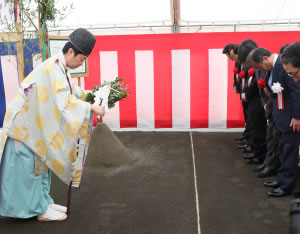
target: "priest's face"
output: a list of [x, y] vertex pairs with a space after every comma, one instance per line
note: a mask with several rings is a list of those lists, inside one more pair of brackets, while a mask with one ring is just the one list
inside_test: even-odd
[[82, 55], [84, 54], [79, 54], [75, 55], [74, 50], [70, 48], [68, 52], [66, 53], [69, 55], [67, 61], [66, 59], [67, 67], [68, 67], [72, 69], [75, 69], [82, 65], [85, 61], [87, 57], [88, 56]]
[[294, 67], [290, 62], [286, 64], [283, 64], [283, 67], [284, 69], [290, 77], [294, 79], [294, 81], [299, 82], [300, 82], [300, 68]]

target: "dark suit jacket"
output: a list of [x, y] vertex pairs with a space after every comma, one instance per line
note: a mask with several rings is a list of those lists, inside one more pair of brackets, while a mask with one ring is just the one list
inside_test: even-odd
[[[239, 74], [234, 74], [233, 79], [234, 79], [233, 86], [236, 90], [239, 94], [241, 92], [240, 88], [241, 89], [240, 79], [238, 75]], [[241, 66], [240, 63], [236, 62], [235, 63], [235, 67], [238, 68], [239, 72], [241, 70]]]
[[300, 82], [295, 82], [292, 78], [288, 76], [283, 67], [280, 60], [279, 56], [273, 68], [272, 80], [272, 84], [278, 82], [279, 82], [284, 89], [283, 91], [284, 109], [280, 111], [277, 107], [277, 94], [275, 93], [272, 94], [273, 110], [273, 116], [274, 122], [276, 126], [281, 133], [289, 133], [293, 130], [289, 126], [292, 118], [300, 119]]
[[249, 67], [248, 69], [247, 67], [247, 74], [246, 78], [247, 88], [245, 93], [246, 99], [248, 103], [248, 110], [251, 112], [264, 112], [260, 97], [259, 90], [257, 83], [258, 78], [256, 73], [254, 73], [254, 75], [250, 83], [250, 78], [248, 74]]
[[266, 71], [256, 70], [257, 74], [259, 78], [258, 80], [261, 78], [265, 80], [267, 85], [266, 86], [265, 88], [259, 88], [261, 99], [262, 104], [263, 108], [266, 104], [265, 117], [269, 119], [272, 118], [272, 99], [271, 94], [272, 96], [272, 91], [268, 84], [270, 73], [270, 71]]

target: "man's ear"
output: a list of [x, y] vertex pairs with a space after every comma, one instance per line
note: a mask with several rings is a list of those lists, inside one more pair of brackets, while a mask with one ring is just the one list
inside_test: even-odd
[[71, 48], [69, 48], [67, 53], [72, 57], [74, 56], [74, 50]]
[[267, 62], [269, 57], [265, 56], [263, 56], [263, 61]]

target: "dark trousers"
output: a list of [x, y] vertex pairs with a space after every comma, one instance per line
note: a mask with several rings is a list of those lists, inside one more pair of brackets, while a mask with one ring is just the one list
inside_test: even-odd
[[249, 123], [247, 124], [248, 117], [247, 116], [247, 111], [248, 103], [246, 102], [241, 101], [242, 105], [244, 118], [245, 124], [245, 129], [243, 133], [244, 138], [246, 138], [249, 143], [250, 134]]
[[266, 134], [267, 124], [265, 116], [265, 113], [262, 111], [248, 111], [248, 115], [250, 126], [250, 130], [251, 136], [253, 139], [253, 143], [252, 148], [256, 158], [263, 160], [265, 159], [266, 151]]
[[278, 170], [280, 166], [279, 151], [279, 133], [273, 121], [273, 119], [272, 117], [268, 119], [267, 124], [267, 133], [266, 140], [267, 150], [266, 157], [264, 161], [264, 165], [269, 168], [273, 170]]
[[297, 169], [299, 152], [300, 135], [299, 134], [291, 133], [280, 133], [279, 136], [279, 140], [280, 146], [279, 144], [280, 162], [280, 166], [279, 171], [277, 175], [277, 181], [280, 185], [280, 188], [284, 190], [289, 191], [293, 190], [294, 187], [296, 182]]

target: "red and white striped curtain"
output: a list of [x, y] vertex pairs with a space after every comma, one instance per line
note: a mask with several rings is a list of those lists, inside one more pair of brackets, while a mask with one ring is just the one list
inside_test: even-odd
[[249, 32], [247, 33], [215, 33], [181, 34], [137, 35], [105, 36], [97, 36], [97, 41], [93, 52], [89, 57], [89, 77], [85, 78], [85, 88], [90, 89], [104, 81], [114, 80], [117, 76], [122, 77], [129, 85], [130, 96], [121, 102], [105, 116], [104, 121], [113, 128], [128, 128], [147, 129], [170, 128], [175, 129], [208, 128], [238, 128], [244, 126], [242, 109], [238, 94], [233, 92], [233, 62], [228, 60], [222, 53], [222, 48], [228, 43], [239, 43], [245, 39], [250, 38], [256, 41], [260, 47], [264, 47], [274, 52], [278, 52], [280, 47], [284, 44], [293, 42], [300, 38], [300, 32]]
[[[222, 53], [222, 48], [228, 43], [239, 43], [246, 38], [250, 38], [256, 41], [260, 47], [266, 48], [273, 52], [277, 53], [282, 45], [300, 40], [300, 32], [243, 32], [239, 33], [215, 33], [181, 34], [135, 35], [103, 36], [97, 36], [97, 41], [94, 49], [88, 60], [89, 70], [89, 76], [84, 79], [84, 85], [86, 89], [90, 89], [104, 81], [114, 80], [117, 76], [122, 77], [128, 84], [130, 95], [127, 99], [122, 101], [105, 116], [104, 121], [113, 129], [127, 128], [155, 130], [168, 128], [173, 130], [205, 128], [239, 128], [244, 126], [242, 109], [238, 94], [233, 92], [233, 62], [229, 61]], [[1, 56], [1, 63], [6, 105], [15, 96], [18, 89], [18, 80], [16, 66], [16, 56]]]

